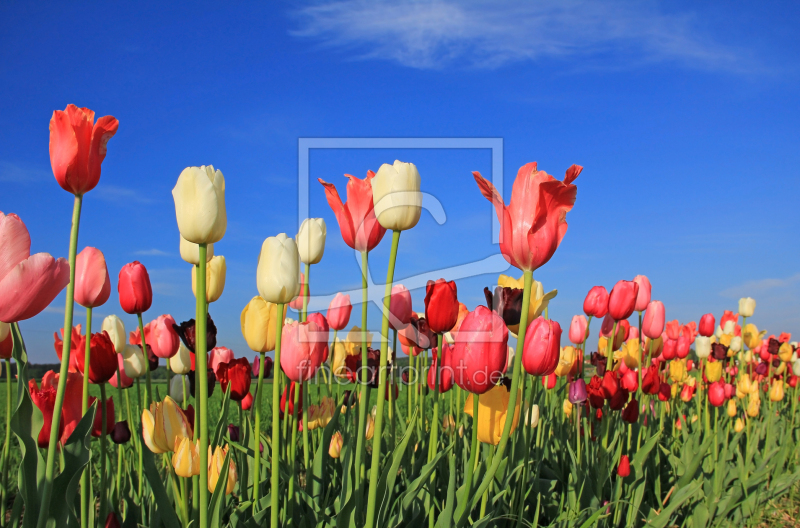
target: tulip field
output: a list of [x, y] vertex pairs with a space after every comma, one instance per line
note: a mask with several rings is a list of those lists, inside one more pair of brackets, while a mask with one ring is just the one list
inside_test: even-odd
[[[324, 311], [309, 311], [310, 290], [325, 291], [312, 272], [323, 265], [328, 227], [320, 217], [303, 220], [296, 233], [265, 236], [252, 275], [252, 298], [241, 300], [241, 333], [251, 351], [232, 350], [217, 336], [215, 303], [225, 292], [226, 260], [213, 248], [226, 234], [225, 177], [213, 165], [187, 167], [177, 177], [172, 194], [179, 237], [174, 246], [191, 272], [195, 303], [185, 308], [191, 319], [152, 313], [153, 291], [145, 262], [135, 261], [109, 271], [102, 249], [80, 244], [81, 207], [101, 182], [101, 165], [119, 122], [71, 104], [51, 115], [49, 152], [55, 181], [75, 200], [67, 259], [30, 251], [31, 237], [23, 219], [10, 210], [0, 213], [0, 321], [1, 394], [0, 525], [14, 527], [324, 528], [345, 527], [715, 527], [766, 526], [780, 501], [794, 501], [800, 482], [797, 341], [780, 329], [760, 329], [751, 322], [757, 302], [748, 296], [722, 313], [698, 313], [695, 321], [673, 320], [645, 274], [608, 286], [586, 284], [586, 298], [569, 322], [550, 319], [548, 303], [558, 294], [533, 278], [567, 237], [567, 215], [579, 202], [576, 183], [584, 167], [572, 164], [560, 180], [528, 162], [517, 172], [509, 203], [481, 173], [465, 174], [465, 182], [494, 208], [501, 225], [499, 249], [512, 268], [484, 288], [485, 303], [468, 307], [456, 281], [433, 275], [426, 284], [424, 306], [413, 306], [411, 292], [394, 278], [404, 231], [415, 228], [422, 212], [421, 174], [412, 162], [386, 163], [364, 177], [313, 184], [337, 217], [332, 233], [361, 255], [363, 267], [352, 271], [364, 286], [361, 300], [338, 292]], [[33, 377], [21, 322], [36, 317], [65, 289], [64, 326], [51, 329], [59, 369]], [[389, 254], [380, 319], [368, 319], [367, 268], [372, 253]], [[137, 327], [128, 329], [116, 314], [92, 321], [92, 309], [103, 306], [103, 312], [136, 315]], [[119, 307], [108, 304], [112, 286], [119, 292]], [[75, 303], [86, 309], [86, 318], [75, 316]]]

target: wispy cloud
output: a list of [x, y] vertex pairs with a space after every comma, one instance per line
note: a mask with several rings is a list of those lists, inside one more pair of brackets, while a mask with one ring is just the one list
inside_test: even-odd
[[53, 178], [52, 173], [45, 169], [27, 164], [14, 163], [6, 161], [0, 161], [0, 182], [23, 183], [44, 181], [50, 178]]
[[159, 249], [153, 248], [152, 249], [140, 250], [134, 252], [133, 254], [139, 256], [174, 256], [170, 253]]
[[768, 292], [773, 292], [778, 289], [784, 290], [800, 283], [800, 272], [787, 278], [768, 278], [750, 281], [726, 289], [719, 293], [721, 296], [729, 298], [757, 297]]
[[96, 187], [94, 196], [98, 198], [106, 201], [122, 203], [130, 203], [132, 202], [142, 204], [153, 203], [155, 200], [151, 197], [139, 191], [117, 186], [104, 184]]
[[746, 53], [718, 43], [708, 35], [697, 16], [689, 12], [668, 14], [661, 10], [657, 2], [597, 2], [589, 0], [544, 0], [533, 2], [482, 0], [463, 2], [452, 0], [400, 0], [324, 0], [294, 10], [291, 14], [298, 23], [293, 35], [314, 40], [323, 46], [353, 52], [361, 59], [385, 59], [416, 68], [439, 68], [454, 63], [478, 67], [491, 68], [518, 61], [583, 57], [600, 62], [606, 67], [618, 69], [654, 62], [674, 61], [690, 67], [715, 70], [744, 71], [752, 64], [744, 65]]

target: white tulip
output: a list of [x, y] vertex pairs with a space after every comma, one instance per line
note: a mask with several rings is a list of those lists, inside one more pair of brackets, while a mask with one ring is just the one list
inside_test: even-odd
[[123, 362], [124, 370], [127, 376], [133, 379], [136, 379], [144, 375], [147, 369], [145, 362], [146, 360], [140, 347], [136, 345], [126, 345], [123, 350]]
[[259, 257], [257, 268], [257, 289], [264, 300], [277, 304], [287, 304], [297, 297], [300, 291], [299, 254], [295, 240], [288, 237], [284, 232], [274, 237], [269, 237], [264, 242]]
[[415, 164], [395, 161], [393, 165], [383, 164], [379, 169], [372, 181], [374, 211], [378, 221], [382, 227], [397, 231], [412, 229], [418, 222], [421, 214], [422, 196], [420, 189], [420, 176]]
[[711, 345], [710, 338], [705, 336], [698, 336], [695, 340], [695, 352], [699, 359], [703, 359], [708, 358], [711, 352]]
[[188, 167], [182, 171], [172, 192], [174, 200], [178, 227], [182, 237], [189, 241], [197, 244], [218, 242], [224, 236], [227, 225], [227, 220], [225, 202], [225, 181], [221, 171], [215, 170], [212, 165], [197, 167]]
[[169, 366], [173, 373], [180, 375], [188, 374], [191, 370], [191, 353], [181, 340], [177, 354], [169, 359]]
[[723, 334], [724, 333], [722, 327], [718, 325], [716, 330], [715, 332], [715, 336], [716, 336], [718, 340]]
[[723, 329], [723, 334], [733, 334], [735, 329], [735, 322], [731, 320], [727, 320]]
[[540, 410], [538, 404], [533, 404], [532, 408], [526, 410], [525, 417], [525, 422], [530, 424], [531, 427], [534, 428], [538, 425], [540, 417]]
[[104, 318], [102, 325], [102, 330], [107, 332], [112, 342], [117, 353], [121, 353], [124, 351], [126, 344], [126, 333], [123, 321], [117, 316], [112, 314]]
[[800, 360], [795, 360], [792, 364], [792, 371], [795, 376], [800, 376]]
[[756, 302], [753, 298], [747, 297], [739, 299], [739, 315], [743, 317], [752, 317], [756, 306]]
[[790, 357], [790, 362], [792, 362], [792, 363], [798, 359], [797, 352], [795, 352], [797, 351], [793, 352], [791, 358]]
[[169, 389], [169, 396], [179, 404], [183, 402], [183, 386], [184, 376], [175, 376], [171, 379]]
[[[196, 266], [199, 265], [199, 245], [188, 241], [180, 235], [180, 250], [181, 258], [185, 261]], [[206, 260], [210, 261], [214, 254], [213, 242], [212, 244], [207, 244], [207, 251]]]
[[[226, 279], [226, 262], [224, 256], [220, 255], [212, 258], [206, 265], [206, 296], [207, 302], [211, 303], [217, 301], [223, 293]], [[194, 266], [191, 270], [192, 291], [196, 298], [196, 275], [198, 266]]]
[[729, 349], [735, 353], [738, 353], [742, 348], [742, 338], [739, 336], [734, 336], [731, 340]]
[[306, 264], [316, 264], [320, 262], [324, 253], [327, 229], [324, 219], [320, 218], [308, 218], [303, 221], [295, 238], [299, 254], [300, 261]]

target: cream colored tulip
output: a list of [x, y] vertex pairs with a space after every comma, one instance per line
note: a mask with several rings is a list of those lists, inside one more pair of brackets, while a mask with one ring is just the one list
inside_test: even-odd
[[[188, 263], [196, 266], [199, 265], [199, 245], [188, 241], [181, 236], [180, 237], [180, 250], [181, 258]], [[209, 262], [214, 255], [214, 248], [213, 244], [207, 244], [207, 249], [206, 260]]]
[[[225, 286], [226, 276], [226, 265], [225, 256], [215, 256], [206, 264], [206, 293], [207, 303], [215, 302], [222, 294]], [[192, 291], [196, 297], [196, 276], [197, 266], [191, 268]]]
[[695, 340], [695, 353], [699, 359], [704, 359], [708, 358], [711, 352], [711, 343], [709, 337], [703, 336], [698, 336]]
[[800, 359], [796, 359], [792, 364], [792, 371], [795, 376], [800, 376]]
[[730, 345], [730, 349], [733, 353], [737, 353], [741, 351], [742, 349], [742, 338], [739, 336], [734, 336], [731, 340]]
[[0, 342], [4, 341], [7, 337], [10, 332], [10, 325], [11, 324], [0, 321]]
[[191, 353], [181, 340], [178, 351], [174, 357], [168, 359], [169, 366], [173, 373], [180, 375], [188, 374], [191, 370]]
[[131, 378], [136, 379], [145, 374], [147, 369], [144, 356], [140, 347], [136, 345], [126, 345], [123, 352], [123, 363], [125, 374]]
[[[256, 352], [268, 352], [275, 350], [276, 332], [276, 320], [278, 316], [277, 304], [266, 301], [260, 296], [254, 296], [243, 310], [240, 317], [241, 323], [241, 331], [249, 347]], [[284, 317], [286, 312], [286, 306], [284, 306]]]
[[382, 227], [396, 231], [401, 231], [413, 228], [418, 222], [421, 216], [422, 196], [420, 189], [420, 176], [414, 164], [401, 162], [396, 160], [393, 165], [384, 164], [380, 167], [372, 181], [372, 188], [374, 211], [378, 221]]
[[183, 384], [184, 376], [173, 376], [170, 382], [169, 389], [169, 393], [170, 397], [178, 403], [182, 403], [184, 394], [183, 389], [184, 385]]
[[731, 335], [734, 333], [736, 324], [733, 320], [727, 320], [723, 329], [723, 335]]
[[316, 264], [320, 262], [323, 256], [326, 240], [326, 225], [324, 219], [320, 218], [308, 218], [303, 221], [295, 238], [301, 262], [308, 264]]
[[534, 404], [526, 413], [526, 421], [530, 426], [530, 427], [534, 428], [538, 425], [540, 418], [540, 410], [538, 404]]
[[296, 243], [293, 239], [288, 237], [284, 232], [274, 237], [267, 238], [262, 245], [257, 268], [257, 286], [259, 293], [266, 301], [278, 304], [287, 304], [297, 297], [300, 291], [299, 255]]
[[177, 475], [183, 477], [188, 478], [199, 474], [200, 465], [199, 448], [199, 439], [193, 444], [191, 440], [185, 437], [176, 438], [176, 444], [172, 460], [173, 467]]
[[182, 237], [188, 241], [197, 244], [206, 244], [218, 242], [225, 235], [227, 224], [225, 201], [225, 183], [223, 174], [210, 165], [198, 167], [188, 167], [182, 171], [172, 192], [174, 200], [178, 227]]
[[126, 344], [126, 333], [123, 321], [117, 316], [112, 314], [104, 318], [102, 325], [102, 330], [107, 332], [114, 346], [115, 352], [120, 353], [124, 351]]
[[752, 317], [756, 306], [756, 302], [753, 298], [747, 297], [739, 299], [739, 315], [743, 317]]

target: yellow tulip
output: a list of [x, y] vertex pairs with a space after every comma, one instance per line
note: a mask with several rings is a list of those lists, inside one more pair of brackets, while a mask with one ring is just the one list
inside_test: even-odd
[[782, 401], [784, 397], [784, 392], [783, 381], [775, 378], [769, 391], [769, 400], [775, 402]]
[[564, 414], [567, 418], [571, 417], [572, 412], [573, 408], [573, 404], [567, 399], [566, 398], [563, 402], [562, 406], [562, 410]]
[[744, 343], [748, 348], [753, 349], [760, 345], [764, 335], [766, 335], [766, 331], [760, 332], [756, 326], [756, 325], [748, 322], [742, 330], [742, 336]]
[[[278, 316], [277, 304], [266, 301], [261, 296], [254, 296], [242, 310], [240, 320], [242, 333], [249, 347], [256, 352], [264, 353], [275, 350], [276, 330], [276, 320]], [[286, 306], [284, 306], [284, 318], [286, 313]]]
[[[558, 290], [553, 290], [544, 294], [543, 286], [541, 282], [534, 280], [532, 284], [528, 316], [528, 324], [541, 315], [548, 306], [549, 302], [558, 295]], [[498, 286], [524, 290], [524, 276], [521, 276], [518, 280], [504, 274], [500, 274], [498, 278]], [[517, 334], [519, 325], [512, 325], [508, 327], [510, 333]]]
[[[206, 294], [207, 302], [211, 303], [219, 299], [223, 292], [225, 286], [226, 276], [226, 262], [224, 256], [214, 256], [206, 265]], [[196, 297], [196, 274], [197, 266], [193, 266], [191, 269], [192, 291]]]
[[751, 381], [749, 374], [744, 373], [741, 377], [737, 383], [737, 395], [740, 399], [745, 396], [739, 396], [739, 392], [745, 395], [750, 394], [755, 394], [758, 389], [757, 383]]
[[[346, 336], [345, 343], [345, 349], [348, 355], [353, 356], [361, 353], [362, 339], [362, 333], [361, 328], [357, 326], [353, 326]], [[370, 347], [373, 339], [373, 333], [366, 331], [366, 342], [368, 347]]]
[[670, 377], [673, 381], [677, 383], [681, 383], [686, 375], [686, 364], [684, 360], [674, 359], [669, 364]]
[[576, 361], [577, 363], [578, 356], [574, 347], [571, 346], [561, 347], [559, 361], [555, 371], [556, 376], [561, 377], [567, 376], [573, 369], [573, 367], [577, 367]]
[[329, 450], [329, 454], [333, 459], [338, 459], [343, 445], [343, 437], [341, 432], [337, 431], [332, 435]]
[[711, 383], [715, 382], [721, 379], [722, 373], [722, 361], [717, 361], [715, 362], [706, 362], [705, 367], [705, 373], [707, 380]]
[[365, 430], [365, 439], [370, 441], [373, 437], [374, 433], [374, 425], [375, 427], [374, 419], [371, 413], [367, 415]]
[[[199, 265], [199, 245], [188, 241], [181, 236], [180, 237], [180, 245], [179, 247], [181, 258], [185, 261], [196, 266]], [[206, 260], [209, 262], [214, 255], [214, 243], [207, 243], [207, 249]]]
[[748, 416], [753, 417], [759, 416], [760, 408], [761, 403], [759, 398], [751, 395], [750, 401], [747, 407], [746, 411]]
[[174, 448], [174, 453], [172, 458], [172, 462], [175, 473], [179, 476], [188, 478], [200, 474], [199, 443], [199, 439], [194, 445], [190, 439], [184, 437], [180, 437], [175, 440], [176, 444]]
[[793, 352], [792, 346], [787, 342], [781, 344], [778, 355], [779, 359], [784, 362], [788, 362], [792, 360], [791, 359]]
[[[499, 443], [506, 420], [510, 393], [504, 385], [497, 385], [485, 393], [479, 396], [479, 407], [477, 423], [478, 440], [483, 443], [495, 445]], [[519, 388], [510, 432], [515, 430], [519, 421], [522, 396], [522, 392]], [[465, 403], [464, 412], [473, 417], [473, 394], [469, 394]]]
[[337, 338], [332, 347], [332, 351], [331, 367], [333, 375], [334, 375], [340, 378], [347, 378], [346, 358], [347, 356], [346, 344]]
[[[229, 449], [228, 446], [223, 447], [217, 446], [212, 455], [211, 445], [208, 449], [208, 486], [209, 492], [213, 493], [223, 469], [224, 462]], [[230, 494], [233, 490], [238, 478], [237, 470], [234, 461], [234, 457], [230, 457], [227, 475], [227, 480], [225, 490], [226, 495]]]
[[634, 369], [639, 367], [640, 345], [640, 342], [638, 338], [630, 339], [622, 345], [619, 351], [614, 353], [614, 359], [624, 362], [629, 369]]
[[727, 408], [727, 413], [729, 417], [735, 417], [737, 414], [737, 407], [735, 402], [732, 398], [728, 401]]
[[195, 244], [214, 243], [222, 239], [226, 231], [227, 221], [225, 202], [225, 183], [223, 174], [210, 165], [198, 167], [188, 167], [182, 171], [172, 192], [174, 200], [178, 227], [182, 237], [186, 240]]
[[145, 443], [150, 450], [157, 454], [169, 452], [174, 449], [176, 438], [192, 438], [192, 429], [187, 418], [179, 406], [171, 397], [167, 396], [163, 402], [155, 402], [151, 404], [149, 409], [143, 409], [142, 417], [143, 436]]
[[739, 433], [743, 431], [745, 426], [743, 421], [741, 418], [737, 418], [734, 425], [734, 429], [736, 433]]
[[730, 347], [731, 341], [733, 337], [733, 335], [729, 334], [722, 334], [719, 339], [719, 343], [727, 347]]

